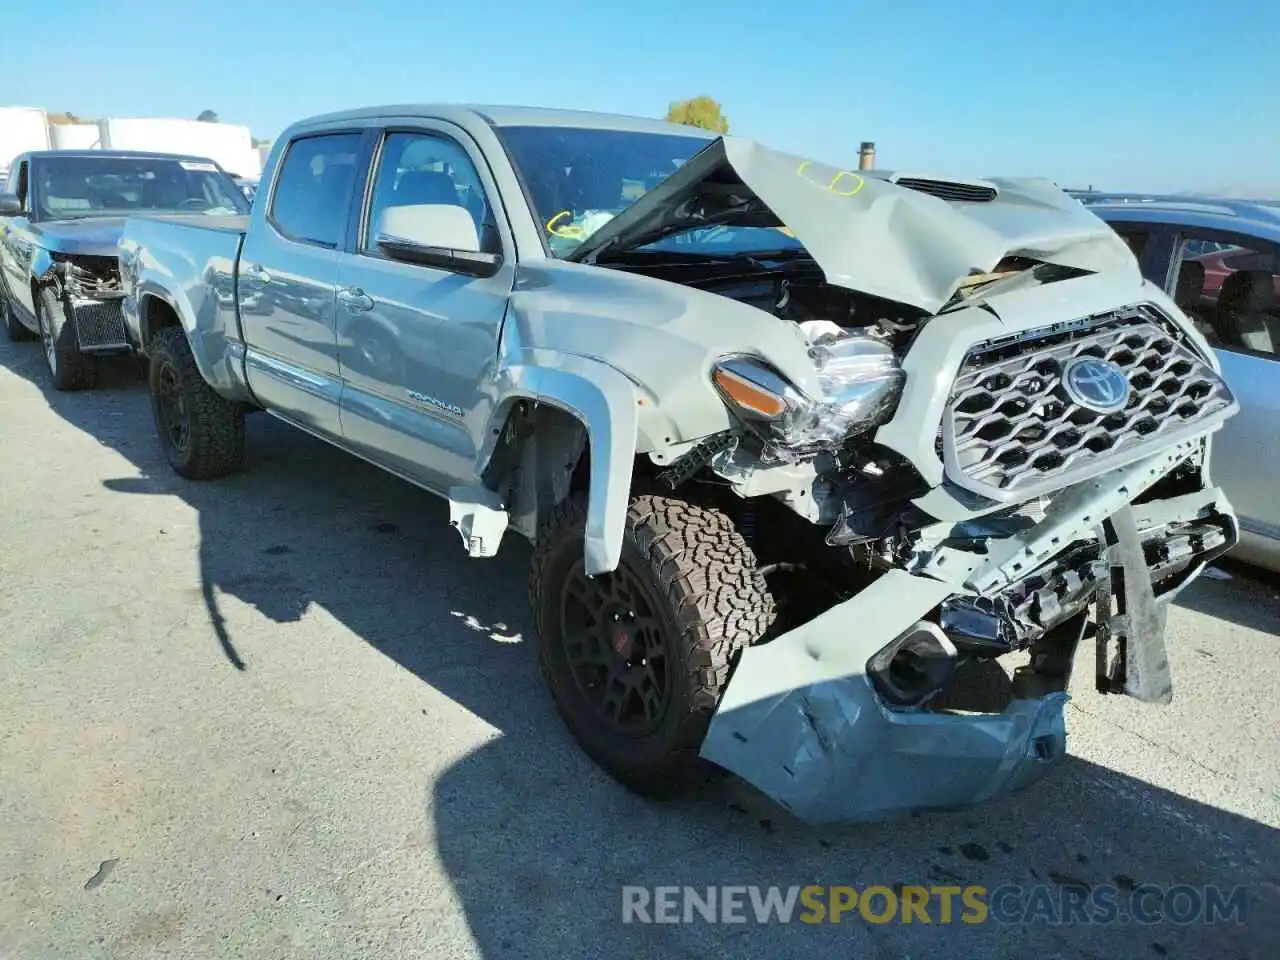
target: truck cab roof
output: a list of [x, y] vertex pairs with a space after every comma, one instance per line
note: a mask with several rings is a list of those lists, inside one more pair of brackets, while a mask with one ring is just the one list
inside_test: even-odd
[[577, 110], [540, 108], [507, 105], [443, 104], [420, 103], [373, 106], [313, 116], [293, 124], [289, 129], [317, 127], [356, 121], [368, 121], [392, 117], [411, 117], [451, 121], [463, 126], [478, 122], [491, 126], [559, 126], [673, 134], [714, 139], [715, 133], [694, 127], [651, 118]]

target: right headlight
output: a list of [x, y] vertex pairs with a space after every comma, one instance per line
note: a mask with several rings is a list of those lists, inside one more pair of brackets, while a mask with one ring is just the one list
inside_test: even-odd
[[810, 352], [817, 370], [818, 396], [809, 396], [760, 360], [742, 356], [724, 357], [713, 366], [712, 379], [722, 398], [742, 419], [764, 431], [785, 447], [800, 448], [838, 444], [850, 435], [864, 432], [885, 422], [895, 411], [906, 377], [890, 344], [872, 335], [851, 335], [813, 347]]

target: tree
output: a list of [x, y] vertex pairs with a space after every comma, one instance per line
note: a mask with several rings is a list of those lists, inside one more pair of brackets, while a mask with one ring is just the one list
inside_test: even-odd
[[218, 123], [219, 119], [218, 114], [212, 110], [206, 109], [200, 113], [196, 119], [199, 121], [205, 122]]
[[719, 103], [708, 96], [704, 95], [672, 103], [666, 116], [667, 121], [696, 127], [722, 134], [729, 133], [729, 124]]

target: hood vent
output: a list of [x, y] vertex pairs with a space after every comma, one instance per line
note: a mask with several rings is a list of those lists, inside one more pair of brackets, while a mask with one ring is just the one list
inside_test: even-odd
[[959, 181], [943, 180], [914, 177], [901, 177], [894, 180], [897, 185], [935, 196], [948, 201], [973, 203], [978, 202], [992, 202], [997, 198], [998, 192], [993, 186]]

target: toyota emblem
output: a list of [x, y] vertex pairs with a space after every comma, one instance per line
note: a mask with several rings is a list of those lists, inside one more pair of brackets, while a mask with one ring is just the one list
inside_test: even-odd
[[1115, 364], [1092, 356], [1085, 356], [1073, 360], [1066, 365], [1062, 377], [1063, 386], [1069, 398], [1079, 405], [1091, 411], [1102, 414], [1109, 414], [1121, 410], [1127, 405], [1130, 394], [1130, 385], [1122, 369]]

